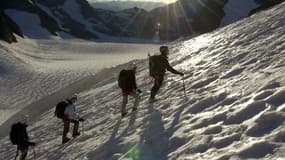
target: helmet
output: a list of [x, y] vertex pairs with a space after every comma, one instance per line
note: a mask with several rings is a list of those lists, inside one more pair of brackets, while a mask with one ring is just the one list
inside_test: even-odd
[[76, 101], [78, 97], [75, 93], [73, 96], [72, 95], [70, 99], [75, 99]]
[[131, 63], [128, 68], [132, 70], [136, 70], [137, 68], [137, 67], [136, 63]]
[[20, 117], [19, 121], [26, 124], [28, 123], [30, 118], [29, 119], [29, 115], [20, 115]]
[[168, 47], [169, 46], [161, 46], [160, 49], [161, 54], [162, 53], [167, 53], [165, 52], [169, 50]]

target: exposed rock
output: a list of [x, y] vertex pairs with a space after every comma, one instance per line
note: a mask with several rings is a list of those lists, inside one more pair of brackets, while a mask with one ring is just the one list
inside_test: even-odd
[[[26, 12], [33, 13], [39, 16], [41, 24], [41, 26], [47, 29], [51, 34], [56, 35], [57, 35], [56, 32], [60, 30], [56, 21], [44, 11], [37, 6], [37, 2], [36, 4], [35, 1], [21, 0], [11, 0], [7, 1], [1, 1], [0, 4], [3, 10], [4, 9], [13, 9]], [[32, 3], [33, 2], [35, 3]]]
[[10, 43], [15, 42], [17, 42], [16, 37], [12, 34], [14, 33], [19, 34], [17, 35], [22, 36], [22, 34], [20, 28], [7, 16], [5, 14], [1, 9], [0, 11], [0, 39], [1, 39], [5, 41]]
[[262, 5], [257, 8], [252, 10], [249, 14], [249, 16], [256, 13], [274, 6], [275, 5], [276, 5], [285, 1], [285, 0], [254, 0], [258, 3]]

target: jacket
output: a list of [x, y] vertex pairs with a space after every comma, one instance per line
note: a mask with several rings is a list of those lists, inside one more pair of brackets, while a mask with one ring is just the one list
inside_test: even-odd
[[166, 70], [167, 70], [174, 74], [181, 74], [181, 72], [179, 72], [176, 70], [170, 65], [168, 60], [166, 56], [162, 55], [156, 55], [158, 56], [154, 56], [150, 57], [151, 59], [149, 64], [150, 70], [151, 71], [150, 76], [163, 75], [161, 76], [165, 75]]
[[70, 103], [69, 103], [67, 107], [65, 108], [64, 115], [70, 120], [77, 120], [79, 118], [76, 112], [74, 104]]

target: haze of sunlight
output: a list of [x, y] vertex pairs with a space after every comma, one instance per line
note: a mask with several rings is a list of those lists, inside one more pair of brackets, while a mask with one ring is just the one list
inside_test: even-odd
[[109, 1], [138, 1], [153, 2], [158, 2], [169, 3], [173, 3], [177, 1], [178, 0], [87, 0], [90, 2], [102, 2], [106, 1], [104, 2]]

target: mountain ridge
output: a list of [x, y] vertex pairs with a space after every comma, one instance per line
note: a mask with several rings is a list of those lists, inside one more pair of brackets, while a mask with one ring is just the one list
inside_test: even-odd
[[[39, 1], [35, 0], [31, 1], [27, 0], [12, 0], [0, 2], [1, 8], [4, 12], [8, 10], [27, 12], [39, 17], [41, 30], [46, 30], [50, 32], [50, 36], [58, 36], [62, 38], [79, 38], [91, 40], [117, 39], [121, 37], [153, 40], [153, 42], [161, 41], [169, 41], [184, 37], [189, 37], [208, 32], [220, 27], [226, 13], [224, 8], [227, 3], [233, 0], [206, 0], [202, 1], [194, 0], [180, 0], [174, 3], [148, 11], [136, 7], [119, 11], [110, 11], [102, 9], [95, 9], [85, 0], [58, 0], [45, 0]], [[36, 21], [32, 16], [27, 17], [21, 13], [18, 17], [16, 13], [7, 16], [14, 21], [14, 24], [22, 23], [17, 19], [27, 19], [30, 21]], [[259, 6], [272, 6], [272, 3], [268, 4], [259, 2]], [[14, 38], [10, 33], [10, 38], [1, 38], [10, 41]], [[17, 27], [25, 31], [22, 25]], [[280, 0], [273, 5], [280, 3], [284, 0]], [[251, 0], [251, 3], [256, 3], [255, 0]], [[27, 35], [28, 34], [22, 31], [23, 35]], [[256, 12], [253, 9], [250, 13]], [[7, 23], [6, 28], [10, 25]], [[239, 17], [238, 20], [244, 17]], [[247, 16], [249, 13], [245, 13]]]
[[161, 2], [154, 2], [136, 1], [112, 1], [106, 2], [101, 1], [97, 2], [93, 2], [95, 3], [90, 2], [91, 5], [95, 8], [105, 9], [107, 10], [118, 11], [130, 8], [139, 7], [148, 11], [152, 10], [152, 9], [160, 7], [166, 5], [165, 3]]

